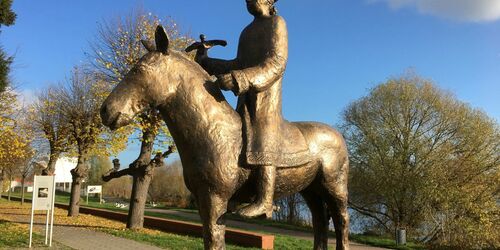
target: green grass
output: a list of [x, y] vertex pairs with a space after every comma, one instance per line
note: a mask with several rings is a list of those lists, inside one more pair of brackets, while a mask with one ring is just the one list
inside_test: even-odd
[[360, 243], [373, 246], [380, 247], [403, 250], [422, 250], [426, 249], [423, 245], [412, 242], [407, 242], [407, 244], [403, 246], [399, 245], [400, 246], [396, 245], [395, 239], [391, 239], [385, 238], [378, 236], [373, 236], [359, 235], [354, 234], [350, 235], [350, 240]]
[[[385, 238], [378, 236], [370, 236], [351, 234], [350, 239], [351, 241], [372, 246], [403, 250], [421, 250], [426, 249], [423, 245], [411, 242], [404, 246], [397, 246], [394, 240]], [[275, 221], [264, 219], [245, 219], [233, 214], [227, 214], [227, 219], [247, 222], [260, 225], [305, 232], [311, 232], [312, 228], [308, 226], [294, 225], [288, 224], [284, 222]], [[298, 239], [288, 236], [276, 235], [275, 240], [275, 249], [312, 249], [313, 245], [312, 241]], [[146, 211], [144, 215], [155, 217], [185, 221], [194, 222], [198, 223], [201, 221], [180, 216], [155, 212], [150, 212]], [[89, 201], [89, 206], [100, 208], [104, 208], [116, 211], [126, 212], [128, 209], [121, 209], [113, 207], [107, 208], [102, 204], [96, 203], [91, 205]], [[190, 213], [197, 214], [198, 210], [171, 208], [174, 210]], [[335, 237], [334, 232], [330, 232], [330, 237]], [[251, 231], [262, 232], [257, 230], [249, 230]]]
[[255, 218], [251, 219], [246, 219], [234, 214], [228, 214], [228, 219], [245, 222], [266, 226], [279, 228], [296, 231], [308, 232], [312, 232], [312, 228], [311, 226], [301, 225], [291, 224], [284, 222], [272, 220]]
[[308, 240], [300, 239], [289, 236], [279, 235], [275, 235], [274, 248], [277, 249], [307, 249], [313, 249], [313, 242]]
[[[130, 239], [136, 241], [145, 243], [156, 246], [161, 248], [170, 249], [203, 249], [203, 240], [200, 238], [163, 233], [152, 235], [131, 230], [125, 230], [121, 231], [115, 230], [103, 230], [107, 233], [120, 237]], [[237, 250], [243, 250], [258, 249], [256, 248], [246, 248], [228, 244], [226, 249]]]
[[[177, 235], [163, 232], [152, 235], [144, 232], [129, 230], [119, 230], [107, 228], [101, 228], [97, 230], [116, 236], [129, 239], [163, 248], [172, 249], [203, 249], [203, 239], [201, 238]], [[311, 241], [301, 239], [297, 239], [289, 236], [276, 235], [275, 240], [275, 249], [311, 249], [313, 245]], [[110, 207], [105, 204], [99, 204], [97, 199], [91, 202], [89, 197], [89, 206], [117, 211], [126, 212], [126, 209], [115, 208], [113, 204]], [[166, 214], [150, 212], [146, 212], [146, 215], [164, 218], [182, 220], [186, 221], [186, 218], [178, 216]], [[226, 245], [227, 249], [237, 250], [250, 249], [257, 249], [255, 248], [247, 248], [229, 244]], [[56, 200], [61, 201], [65, 200], [64, 196], [56, 198]], [[190, 221], [197, 222], [195, 219]], [[2, 249], [1, 244], [0, 249]]]
[[[407, 250], [418, 250], [426, 248], [422, 245], [411, 242], [404, 246], [396, 246], [395, 240], [377, 236], [371, 236], [351, 234], [350, 240], [367, 245], [394, 249]], [[139, 241], [148, 242], [159, 247], [165, 247], [165, 244], [176, 244], [170, 242], [175, 242], [180, 240], [175, 238], [171, 239], [170, 236], [153, 236], [125, 230], [127, 231], [121, 231], [107, 232], [119, 236]], [[236, 215], [228, 214], [227, 218], [233, 220], [242, 221], [260, 225], [305, 232], [311, 232], [312, 228], [308, 226], [293, 225], [281, 222], [263, 219], [244, 219]], [[298, 239], [288, 236], [276, 235], [275, 244], [275, 249], [311, 249], [313, 245], [311, 241]], [[114, 203], [99, 203], [99, 199], [94, 197], [89, 197], [89, 202], [87, 205], [85, 198], [82, 197], [81, 202], [82, 206], [97, 208], [126, 213], [129, 208], [119, 208], [115, 207]], [[182, 237], [180, 242], [185, 242], [178, 246], [182, 249], [195, 249], [202, 248], [202, 240], [198, 238], [179, 236]], [[146, 216], [200, 223], [198, 219], [192, 219], [176, 215], [145, 211]], [[56, 195], [56, 202], [65, 204], [69, 204], [69, 193], [58, 192]], [[159, 208], [167, 210], [171, 209], [183, 212], [197, 214], [197, 210], [190, 209], [168, 208]], [[12, 196], [21, 197], [20, 193], [12, 193]], [[31, 193], [28, 193], [24, 196], [29, 199], [31, 198]], [[334, 233], [330, 231], [330, 237], [335, 237]], [[175, 245], [170, 245], [171, 248], [177, 249]], [[262, 232], [256, 230], [249, 231]], [[232, 249], [240, 249], [238, 248], [229, 248]]]
[[[0, 221], [0, 235], [3, 235], [0, 238], [0, 248], [15, 247], [24, 247], [28, 246], [29, 235], [21, 229], [17, 227], [12, 223], [4, 221]], [[38, 243], [42, 243], [43, 238], [39, 235], [34, 235], [34, 242]]]
[[[203, 249], [203, 240], [199, 238], [162, 233], [157, 235], [151, 235], [130, 230], [116, 231], [118, 230], [104, 230], [108, 233], [117, 236], [153, 245], [161, 248], [176, 249]], [[286, 236], [276, 235], [274, 245], [275, 249], [312, 249], [313, 245], [311, 241]], [[231, 250], [242, 250], [259, 249], [257, 248], [248, 248], [227, 244], [226, 247]]]

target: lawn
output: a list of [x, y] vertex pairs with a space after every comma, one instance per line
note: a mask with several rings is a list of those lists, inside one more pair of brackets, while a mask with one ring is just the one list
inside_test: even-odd
[[[162, 248], [169, 249], [203, 249], [203, 241], [201, 238], [177, 235], [151, 229], [131, 230], [127, 230], [124, 223], [106, 219], [90, 215], [81, 214], [76, 218], [66, 217], [67, 211], [55, 208], [55, 221], [58, 225], [75, 226], [86, 228], [103, 232], [120, 237], [142, 242]], [[19, 202], [8, 201], [4, 199], [0, 199], [0, 222], [3, 222], [0, 228], [5, 230], [12, 228], [19, 231], [12, 231], [12, 235], [7, 233], [8, 237], [0, 237], [0, 249], [4, 248], [25, 247], [27, 246], [28, 233], [26, 225], [13, 222], [14, 218], [9, 214], [25, 214], [25, 216], [29, 216], [31, 205], [27, 203], [21, 206]], [[291, 237], [278, 235], [275, 239], [275, 249], [312, 249], [312, 241], [295, 239]], [[253, 249], [228, 244], [227, 249], [241, 250], [246, 249]], [[38, 247], [43, 237], [38, 235], [35, 238]], [[4, 233], [0, 230], [0, 236]]]
[[[373, 246], [389, 248], [393, 249], [410, 250], [414, 249], [417, 250], [426, 249], [422, 245], [411, 242], [404, 246], [397, 246], [394, 240], [381, 237], [351, 234], [349, 240], [360, 243]], [[312, 241], [298, 239], [288, 236], [276, 235], [275, 240], [275, 249], [312, 249]], [[233, 215], [228, 215], [228, 219], [243, 221], [261, 225], [275, 227], [292, 230], [310, 232], [312, 229], [306, 226], [292, 225], [276, 221], [261, 219], [253, 219], [249, 220]], [[128, 231], [112, 231], [106, 230], [106, 232], [114, 235], [139, 241], [154, 242], [157, 247], [165, 247], [165, 244], [170, 244], [170, 241], [164, 240], [158, 236], [144, 235], [140, 233]], [[94, 197], [89, 197], [89, 202], [87, 205], [84, 197], [80, 203], [85, 206], [127, 213], [128, 208], [118, 208], [112, 203], [99, 204], [99, 199]], [[199, 222], [199, 220], [195, 220], [176, 215], [153, 212], [146, 211], [144, 215], [155, 217], [194, 222]], [[65, 193], [58, 193], [56, 196], [56, 202], [60, 203], [69, 204], [69, 194]], [[190, 239], [184, 239], [185, 245], [189, 242], [195, 242], [199, 240], [198, 244], [202, 244], [201, 239], [195, 238]], [[196, 210], [182, 209], [175, 209], [184, 212], [198, 213]], [[13, 193], [12, 196], [16, 197], [20, 197], [19, 193]], [[29, 199], [31, 198], [31, 192], [24, 196]], [[335, 237], [334, 232], [330, 232], [330, 236]], [[196, 246], [190, 244], [190, 248]]]
[[352, 234], [351, 236], [350, 234], [350, 240], [360, 243], [373, 246], [393, 249], [404, 250], [421, 250], [428, 249], [423, 246], [423, 245], [412, 242], [407, 242], [407, 244], [403, 246], [399, 245], [396, 245], [395, 240], [382, 237], [361, 235]]
[[[0, 249], [26, 248], [29, 246], [29, 229], [27, 225], [9, 222], [0, 218]], [[33, 237], [32, 245], [38, 249], [43, 248], [48, 248], [48, 246], [45, 246], [45, 236], [35, 233], [34, 232]], [[57, 249], [72, 249], [54, 241], [53, 241], [51, 246]]]

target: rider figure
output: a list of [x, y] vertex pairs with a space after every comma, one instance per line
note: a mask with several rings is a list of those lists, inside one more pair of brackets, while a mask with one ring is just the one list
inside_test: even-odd
[[288, 57], [288, 36], [285, 20], [276, 14], [274, 3], [278, 0], [245, 0], [248, 12], [254, 16], [254, 20], [242, 31], [239, 42], [237, 58], [233, 60], [225, 60], [210, 58], [206, 55], [206, 50], [197, 53], [195, 60], [209, 73], [217, 76], [217, 83], [222, 90], [231, 90], [238, 98], [237, 110], [243, 120], [244, 142], [246, 149], [245, 159], [248, 166], [255, 167], [258, 178], [257, 189], [257, 196], [255, 202], [241, 209], [237, 212], [244, 217], [256, 217], [264, 214], [269, 218], [272, 214], [272, 204], [274, 192], [276, 169], [283, 157], [280, 153], [281, 135], [280, 131], [282, 122], [282, 80]]

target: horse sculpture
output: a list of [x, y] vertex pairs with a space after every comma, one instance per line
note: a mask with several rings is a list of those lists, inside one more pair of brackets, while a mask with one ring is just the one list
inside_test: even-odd
[[[103, 104], [101, 110], [101, 117], [104, 124], [112, 129], [117, 129], [130, 123], [133, 117], [148, 108], [155, 108], [160, 111], [176, 144], [181, 158], [185, 183], [196, 199], [203, 225], [204, 249], [225, 249], [224, 236], [225, 232], [224, 215], [228, 210], [228, 202], [250, 202], [255, 192], [255, 178], [240, 158], [243, 151], [242, 126], [240, 117], [227, 102], [219, 88], [213, 82], [213, 78], [209, 75], [196, 63], [180, 52], [168, 50], [168, 37], [160, 25], [155, 36], [156, 50], [147, 45], [149, 50], [114, 89]], [[328, 241], [329, 217], [333, 218], [336, 235], [337, 249], [348, 249], [348, 227], [349, 222], [347, 207], [348, 156], [344, 140], [340, 134], [329, 126], [320, 123], [306, 122], [295, 122], [288, 125], [297, 127], [304, 136], [313, 160], [303, 166], [278, 168], [275, 187], [275, 199], [299, 192], [304, 198], [312, 213], [314, 233], [314, 249], [327, 249]]]

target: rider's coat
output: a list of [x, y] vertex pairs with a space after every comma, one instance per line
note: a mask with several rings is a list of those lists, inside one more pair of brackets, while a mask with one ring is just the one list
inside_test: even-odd
[[282, 81], [288, 57], [288, 37], [286, 24], [283, 18], [279, 16], [271, 16], [273, 17], [256, 19], [243, 30], [240, 36], [237, 58], [229, 61], [211, 58], [203, 60], [202, 65], [208, 73], [215, 75], [231, 73], [235, 86], [234, 92], [238, 97], [237, 111], [242, 116], [245, 143], [246, 147], [246, 158], [247, 164], [254, 165], [293, 166], [302, 164], [307, 161], [305, 157], [308, 151], [300, 145], [305, 145], [302, 135], [292, 148], [283, 149], [283, 138], [289, 129], [288, 123], [282, 118]]

